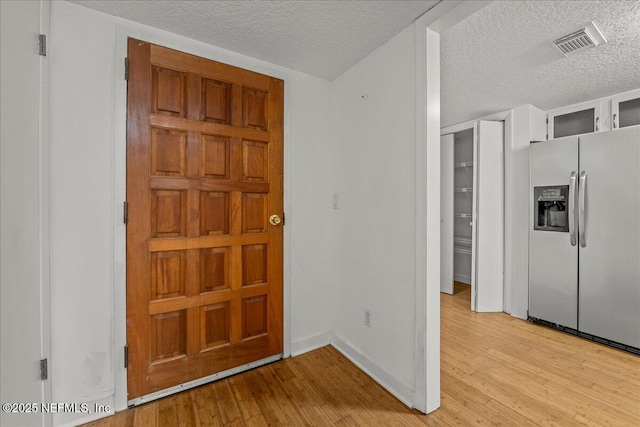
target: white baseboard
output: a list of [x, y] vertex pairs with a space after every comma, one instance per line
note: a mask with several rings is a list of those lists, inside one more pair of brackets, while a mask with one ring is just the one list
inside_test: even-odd
[[454, 281], [460, 282], [468, 284], [471, 284], [471, 277], [467, 275], [455, 274], [454, 275]]
[[371, 360], [358, 350], [332, 333], [331, 336], [331, 345], [351, 361], [363, 371], [370, 376], [379, 384], [397, 398], [408, 407], [413, 408], [413, 396], [414, 390], [407, 384], [399, 380], [391, 374]]
[[512, 313], [508, 313], [513, 317], [515, 317], [523, 320], [527, 320], [527, 312], [525, 311], [513, 311]]
[[328, 331], [301, 339], [291, 343], [291, 357], [295, 356], [312, 351], [330, 344], [331, 342], [331, 333]]
[[[53, 413], [53, 426], [70, 427], [76, 426], [100, 419], [115, 414], [115, 402], [114, 395], [90, 400], [82, 402], [75, 402], [75, 408], [67, 408], [68, 412], [61, 410], [57, 413]], [[109, 412], [102, 412], [98, 409], [103, 409], [109, 407]]]

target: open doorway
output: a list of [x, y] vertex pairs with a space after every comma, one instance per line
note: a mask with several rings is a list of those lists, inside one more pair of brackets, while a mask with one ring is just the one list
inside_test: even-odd
[[503, 154], [504, 138], [504, 121], [478, 121], [453, 129], [443, 130], [441, 141], [441, 291], [453, 295], [456, 291], [469, 293], [469, 305], [472, 311], [503, 311], [503, 250], [504, 162]]

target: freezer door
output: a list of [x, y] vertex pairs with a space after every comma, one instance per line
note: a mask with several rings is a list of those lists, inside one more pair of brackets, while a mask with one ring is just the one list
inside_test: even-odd
[[[578, 137], [567, 137], [538, 143], [532, 143], [530, 147], [531, 174], [530, 217], [529, 316], [544, 320], [573, 329], [577, 329], [578, 313], [578, 247], [571, 244], [570, 232], [538, 230], [534, 229], [536, 202], [533, 187], [569, 186], [572, 172], [578, 172]], [[575, 197], [569, 191], [568, 197]], [[576, 213], [569, 211], [570, 216]]]
[[585, 173], [584, 198], [584, 221], [578, 224], [584, 245], [579, 250], [579, 330], [583, 332], [640, 349], [640, 125], [607, 132], [590, 134], [580, 138], [580, 170]]

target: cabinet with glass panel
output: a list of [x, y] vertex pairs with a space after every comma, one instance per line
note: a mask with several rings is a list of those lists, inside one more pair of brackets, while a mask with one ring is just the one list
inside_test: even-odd
[[629, 126], [640, 125], [640, 88], [631, 91], [608, 97], [560, 108], [552, 110], [547, 113], [548, 139], [616, 129]]

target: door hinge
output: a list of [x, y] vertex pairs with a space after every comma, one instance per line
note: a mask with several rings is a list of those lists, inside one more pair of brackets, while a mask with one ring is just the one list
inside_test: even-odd
[[127, 367], [128, 369], [129, 359], [128, 345], [125, 345], [124, 348], [124, 366], [125, 370]]
[[48, 360], [46, 359], [42, 359], [40, 362], [40, 372], [41, 380], [47, 380], [48, 378]]
[[128, 222], [128, 203], [126, 200], [123, 204], [123, 220], [124, 224], [127, 224]]
[[43, 56], [47, 56], [46, 49], [46, 35], [44, 34], [40, 34], [39, 37], [39, 55]]
[[285, 214], [283, 211], [282, 216], [282, 225], [284, 226], [286, 222], [285, 218]]
[[128, 81], [129, 79], [129, 62], [128, 57], [125, 57], [124, 62], [125, 60], [124, 71], [124, 79]]
[[547, 115], [546, 122], [546, 126], [547, 124], [546, 129], [547, 127], [546, 132], [547, 130], [546, 135], [546, 140], [550, 139], [549, 138], [549, 119]]

